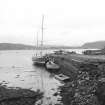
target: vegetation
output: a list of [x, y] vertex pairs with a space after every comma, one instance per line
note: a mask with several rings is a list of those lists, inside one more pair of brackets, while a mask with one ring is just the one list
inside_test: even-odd
[[0, 105], [35, 105], [35, 102], [39, 100], [43, 97], [43, 93], [42, 93], [39, 91], [35, 92], [27, 89], [15, 88], [17, 89], [8, 88], [4, 86], [0, 85]]
[[104, 48], [105, 44], [105, 41], [97, 41], [95, 42], [86, 43], [81, 47], [84, 48], [91, 48], [100, 49]]

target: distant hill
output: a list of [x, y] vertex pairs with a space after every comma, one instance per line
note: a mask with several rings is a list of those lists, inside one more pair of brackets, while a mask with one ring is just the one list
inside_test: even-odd
[[[105, 41], [97, 41], [95, 42], [91, 42], [83, 44], [85, 45], [75, 47], [69, 46], [64, 46], [50, 45], [45, 45], [44, 44], [43, 49], [76, 49], [89, 48], [93, 48], [98, 49], [96, 48], [100, 49], [105, 47]], [[10, 43], [0, 43], [0, 50], [32, 50], [37, 48], [35, 47], [37, 46], [29, 45], [22, 44]], [[36, 49], [41, 49], [41, 47], [39, 47]]]
[[96, 48], [101, 49], [105, 47], [105, 41], [97, 41], [95, 42], [86, 43], [82, 46], [80, 47], [84, 48]]
[[36, 48], [33, 46], [29, 45], [19, 44], [7, 43], [0, 43], [0, 50], [28, 50], [29, 49], [30, 50]]
[[[35, 47], [36, 46], [30, 45], [18, 44], [12, 43], [0, 43], [0, 50], [32, 50], [37, 48]], [[76, 48], [76, 47], [62, 46], [46, 45], [42, 47], [44, 48], [42, 49], [63, 49]], [[37, 49], [41, 49], [41, 47], [38, 48]]]

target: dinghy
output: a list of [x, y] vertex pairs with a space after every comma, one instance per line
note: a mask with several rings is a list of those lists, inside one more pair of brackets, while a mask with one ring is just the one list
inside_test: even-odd
[[45, 66], [46, 64], [46, 69], [52, 71], [58, 71], [60, 68], [60, 66], [52, 61], [50, 61], [46, 62]]
[[63, 81], [65, 82], [71, 79], [67, 76], [62, 74], [58, 74], [60, 75], [55, 75], [55, 78], [61, 81]]

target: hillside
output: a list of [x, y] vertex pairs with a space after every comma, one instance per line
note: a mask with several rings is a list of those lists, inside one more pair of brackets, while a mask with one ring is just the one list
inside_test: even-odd
[[34, 47], [30, 45], [18, 44], [6, 43], [0, 43], [0, 50], [26, 50], [30, 49], [28, 50], [34, 49]]
[[100, 49], [105, 47], [105, 41], [97, 41], [95, 42], [86, 43], [82, 46], [80, 47], [84, 48], [96, 48]]
[[[35, 46], [29, 45], [20, 44], [8, 43], [0, 43], [0, 50], [32, 50], [37, 48]], [[63, 49], [76, 48], [76, 47], [62, 46], [50, 45], [47, 45], [43, 46], [43, 49]], [[41, 49], [41, 47], [39, 47], [36, 49]]]
[[[96, 48], [100, 49], [105, 47], [105, 41], [96, 41], [98, 42], [93, 42], [85, 43], [84, 45], [75, 47], [71, 46], [64, 46], [50, 45], [45, 45], [44, 44], [43, 49], [76, 49], [89, 48], [93, 48], [98, 49]], [[12, 43], [0, 43], [0, 50], [32, 50], [37, 48], [35, 47], [36, 46], [30, 45], [20, 44]], [[37, 49], [41, 49], [41, 47], [38, 48]]]

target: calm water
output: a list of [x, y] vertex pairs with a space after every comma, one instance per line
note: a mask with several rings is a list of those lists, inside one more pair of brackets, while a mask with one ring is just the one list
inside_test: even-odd
[[[61, 85], [63, 85], [57, 80], [48, 72], [43, 68], [40, 68], [33, 66], [32, 57], [33, 54], [35, 54], [35, 51], [30, 51], [24, 50], [26, 51], [21, 50], [19, 51], [0, 51], [0, 83], [9, 87], [14, 87], [14, 88], [18, 87], [30, 89], [36, 91], [37, 89], [41, 89], [39, 90], [44, 91], [44, 105], [52, 102], [53, 104], [56, 103], [59, 96], [58, 97], [54, 97], [53, 94], [58, 90], [56, 89]], [[81, 53], [82, 50], [73, 50]], [[51, 50], [47, 51], [48, 52], [52, 52]], [[45, 53], [46, 53], [46, 51], [42, 51]]]
[[49, 102], [56, 103], [57, 98], [52, 95], [57, 91], [58, 86], [60, 86], [61, 85], [59, 81], [57, 81], [54, 77], [53, 78], [49, 72], [48, 72], [43, 68], [39, 68], [32, 65], [33, 63], [31, 57], [32, 59], [32, 55], [36, 52], [34, 51], [0, 51], [0, 83], [9, 87], [18, 87], [25, 88], [33, 90], [35, 90], [39, 89], [45, 93], [44, 96], [44, 104]]

